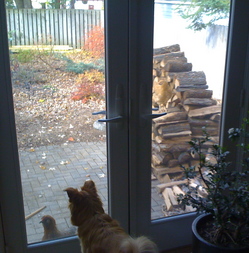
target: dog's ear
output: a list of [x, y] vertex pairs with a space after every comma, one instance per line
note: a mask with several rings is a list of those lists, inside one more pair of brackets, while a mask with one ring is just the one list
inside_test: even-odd
[[76, 199], [79, 193], [79, 191], [78, 190], [71, 187], [64, 190], [65, 191], [66, 191], [69, 198], [69, 201], [72, 202]]
[[82, 201], [84, 199], [88, 197], [89, 195], [89, 193], [85, 191], [78, 191], [78, 189], [75, 189], [70, 187], [70, 188], [65, 189], [64, 191], [66, 191], [69, 198], [69, 202], [77, 203]]
[[81, 187], [81, 189], [82, 191], [87, 189], [94, 193], [95, 194], [97, 194], [97, 190], [95, 184], [92, 180], [89, 180], [85, 182], [83, 187]]

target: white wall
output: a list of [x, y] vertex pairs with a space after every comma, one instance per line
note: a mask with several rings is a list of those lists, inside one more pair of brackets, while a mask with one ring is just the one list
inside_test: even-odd
[[221, 99], [222, 97], [223, 82], [225, 61], [228, 27], [223, 25], [217, 25], [202, 31], [195, 32], [190, 29], [186, 29], [187, 25], [186, 21], [179, 17], [170, 5], [167, 8], [165, 4], [155, 4], [155, 15], [154, 38], [154, 48], [175, 44], [179, 44], [181, 49], [185, 54], [189, 62], [193, 64], [193, 70], [205, 72], [209, 89], [213, 90], [215, 98]]

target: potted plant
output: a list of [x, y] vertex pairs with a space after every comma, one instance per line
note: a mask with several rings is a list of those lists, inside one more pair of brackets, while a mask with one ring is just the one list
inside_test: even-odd
[[[245, 140], [249, 137], [246, 129], [249, 124], [249, 120], [244, 118], [244, 123], [241, 128], [233, 128], [228, 131], [229, 137], [232, 141], [236, 141], [236, 145], [243, 150], [244, 153], [241, 165], [241, 171], [236, 170], [236, 168], [232, 167], [233, 163], [227, 162], [229, 152], [217, 144], [209, 144], [211, 139], [204, 128], [204, 137], [197, 139], [193, 139], [189, 142], [191, 149], [198, 157], [198, 166], [184, 167], [186, 177], [190, 180], [199, 180], [203, 186], [193, 188], [189, 182], [188, 189], [185, 195], [178, 195], [178, 201], [184, 205], [190, 205], [196, 209], [198, 213], [204, 213], [197, 217], [192, 225], [193, 239], [193, 253], [206, 252], [216, 253], [220, 252], [224, 253], [229, 252], [249, 252], [249, 182], [248, 178], [249, 172], [249, 159], [247, 155], [249, 147], [245, 142], [238, 144], [241, 139]], [[200, 195], [200, 187], [202, 192], [207, 193]]]

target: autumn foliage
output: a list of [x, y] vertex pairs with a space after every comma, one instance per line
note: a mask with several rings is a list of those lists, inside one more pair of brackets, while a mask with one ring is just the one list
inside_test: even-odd
[[84, 103], [85, 103], [89, 100], [103, 99], [104, 97], [104, 87], [105, 89], [104, 80], [104, 75], [103, 73], [96, 70], [91, 70], [84, 73], [85, 74], [80, 74], [77, 79], [76, 83], [78, 86], [78, 90], [72, 94], [72, 99], [76, 101], [80, 100]]
[[[104, 87], [105, 89], [104, 82], [105, 84], [104, 77], [104, 71], [99, 66], [97, 69], [93, 62], [98, 62], [103, 60], [104, 54], [104, 28], [100, 26], [93, 26], [91, 30], [88, 32], [84, 47], [82, 49], [82, 55], [84, 55], [84, 61], [90, 61], [87, 66], [91, 64], [92, 68], [86, 68], [82, 65], [76, 64], [83, 73], [78, 75], [76, 83], [78, 87], [76, 91], [72, 94], [72, 99], [76, 101], [80, 100], [84, 103], [91, 100], [103, 99], [105, 94]], [[73, 64], [70, 64], [70, 66], [75, 68]]]
[[93, 57], [97, 58], [101, 58], [104, 57], [104, 28], [100, 26], [93, 26], [93, 28], [88, 32], [84, 47], [82, 49], [86, 51], [89, 51]]

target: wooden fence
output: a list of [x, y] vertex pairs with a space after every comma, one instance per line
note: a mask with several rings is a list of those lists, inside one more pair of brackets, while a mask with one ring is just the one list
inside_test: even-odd
[[88, 31], [94, 26], [98, 26], [103, 25], [103, 11], [99, 10], [89, 10], [61, 9], [7, 9], [7, 19], [9, 40], [10, 46], [21, 45], [68, 45], [74, 48], [80, 48], [83, 46], [88, 34]]

